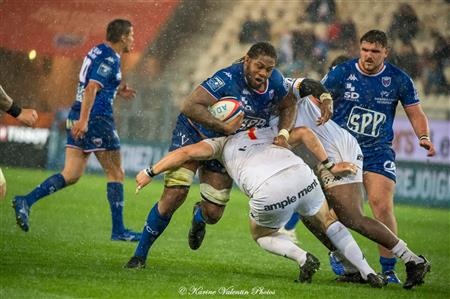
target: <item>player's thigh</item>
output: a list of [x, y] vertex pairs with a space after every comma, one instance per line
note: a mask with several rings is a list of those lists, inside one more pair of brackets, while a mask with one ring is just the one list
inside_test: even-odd
[[83, 174], [85, 170], [89, 156], [89, 153], [84, 153], [81, 149], [66, 147], [65, 163], [63, 171], [61, 173], [64, 177], [67, 184], [75, 183]]
[[365, 171], [363, 180], [365, 188], [370, 205], [375, 208], [382, 209], [392, 210], [393, 206], [393, 199], [395, 188], [395, 182], [391, 179], [381, 174], [373, 172]]
[[326, 189], [325, 193], [330, 205], [335, 211], [340, 219], [344, 218], [349, 219], [362, 216], [363, 214], [363, 187], [362, 183], [352, 183], [348, 184], [337, 185]]
[[158, 203], [158, 209], [162, 216], [167, 216], [172, 215], [184, 202], [188, 194], [190, 186], [192, 182], [193, 177], [198, 167], [198, 162], [193, 161], [183, 164], [179, 169], [174, 169], [165, 174], [165, 184], [163, 192]]
[[270, 235], [278, 231], [278, 229], [270, 228], [265, 227], [258, 224], [256, 222], [254, 219], [250, 218], [249, 221], [250, 226], [250, 230], [252, 237], [255, 241], [260, 238], [266, 236]]
[[96, 157], [103, 169], [108, 179], [108, 181], [123, 182], [124, 178], [124, 172], [121, 166], [121, 155], [120, 150], [106, 150], [104, 151], [96, 151], [95, 154]]

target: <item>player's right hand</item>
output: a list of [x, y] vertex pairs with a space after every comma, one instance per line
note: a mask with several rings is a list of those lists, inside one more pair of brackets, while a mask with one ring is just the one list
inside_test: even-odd
[[326, 99], [322, 99], [322, 103], [320, 104], [321, 116], [317, 119], [316, 123], [318, 126], [321, 125], [325, 124], [328, 120], [330, 120], [333, 114], [333, 102], [331, 98], [324, 98]]
[[434, 156], [436, 153], [435, 147], [434, 146], [432, 142], [428, 139], [423, 139], [419, 141], [419, 145], [428, 151], [427, 156], [430, 157]]
[[75, 121], [71, 130], [72, 135], [75, 140], [82, 139], [88, 130], [88, 123], [87, 121], [77, 120], [79, 121]]
[[38, 119], [38, 115], [36, 111], [37, 110], [31, 109], [22, 108], [21, 112], [17, 117], [16, 119], [20, 121], [23, 124], [30, 127], [34, 126], [36, 122]]
[[224, 124], [224, 132], [227, 136], [228, 135], [235, 133], [241, 126], [244, 118], [244, 113], [240, 113], [237, 117], [229, 122]]
[[144, 168], [144, 170], [141, 170], [136, 176], [136, 181], [137, 185], [135, 193], [137, 194], [140, 190], [152, 181], [152, 177], [148, 176]]
[[356, 174], [358, 169], [356, 165], [352, 163], [348, 162], [338, 162], [340, 163], [336, 163], [330, 170], [331, 173], [335, 176], [339, 176], [343, 177]]

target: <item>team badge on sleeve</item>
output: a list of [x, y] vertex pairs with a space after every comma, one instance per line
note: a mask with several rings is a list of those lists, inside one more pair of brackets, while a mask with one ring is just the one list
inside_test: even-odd
[[211, 78], [206, 82], [208, 86], [213, 90], [211, 91], [216, 91], [218, 90], [225, 85], [224, 81], [219, 77], [215, 76]]
[[97, 74], [101, 76], [106, 78], [111, 72], [112, 70], [112, 68], [106, 64], [102, 63], [97, 70]]

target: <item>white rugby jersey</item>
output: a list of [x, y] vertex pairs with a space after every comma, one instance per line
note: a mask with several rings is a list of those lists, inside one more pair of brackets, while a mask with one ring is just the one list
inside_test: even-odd
[[204, 140], [214, 148], [214, 158], [221, 161], [229, 174], [244, 193], [249, 197], [270, 177], [281, 171], [294, 165], [302, 164], [306, 165], [303, 160], [288, 149], [278, 146], [272, 144], [273, 140], [276, 135], [277, 130], [273, 128], [264, 128], [260, 129], [252, 129], [248, 131], [241, 132], [233, 136], [208, 139]]
[[[326, 152], [330, 155], [336, 153], [342, 153], [337, 157], [333, 157], [339, 162], [344, 160], [343, 154], [349, 154], [360, 153], [359, 145], [354, 137], [349, 132], [342, 128], [332, 120], [328, 120], [325, 124], [319, 126], [315, 123], [321, 115], [320, 109], [318, 105], [320, 104], [318, 100], [311, 96], [300, 98], [298, 85], [299, 86], [303, 78], [288, 81], [293, 84], [293, 92], [297, 99], [297, 105], [298, 111], [294, 127], [299, 127], [303, 126], [309, 128], [316, 134], [323, 145]], [[273, 119], [270, 124], [277, 124], [279, 120]], [[348, 153], [349, 149], [354, 153]]]

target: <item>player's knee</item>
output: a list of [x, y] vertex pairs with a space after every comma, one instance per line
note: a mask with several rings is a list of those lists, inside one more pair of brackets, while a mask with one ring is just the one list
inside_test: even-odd
[[119, 168], [115, 168], [114, 170], [107, 174], [107, 176], [109, 181], [118, 182], [123, 182], [125, 177], [125, 173], [123, 168], [121, 167], [117, 167]]
[[393, 206], [391, 202], [379, 199], [371, 199], [370, 203], [373, 213], [374, 214], [376, 218], [381, 218], [392, 215], [393, 213]]
[[203, 198], [213, 203], [221, 206], [225, 206], [228, 202], [230, 198], [231, 189], [223, 189], [219, 190], [210, 185], [206, 183], [201, 183], [200, 186], [200, 191]]
[[62, 173], [62, 175], [64, 178], [66, 186], [71, 185], [77, 183], [80, 177], [80, 176], [73, 175], [69, 174]]
[[170, 187], [183, 186], [187, 187], [191, 186], [195, 173], [192, 171], [186, 168], [181, 167], [174, 170], [170, 170], [165, 173], [164, 182], [166, 187]]

